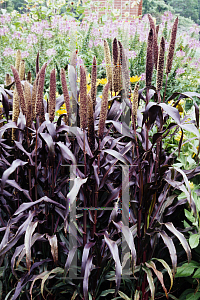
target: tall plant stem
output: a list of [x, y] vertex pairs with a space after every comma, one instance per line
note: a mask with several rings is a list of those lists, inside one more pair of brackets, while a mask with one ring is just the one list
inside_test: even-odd
[[136, 127], [135, 120], [134, 117], [132, 123], [133, 121], [133, 127], [135, 136], [136, 146], [136, 150], [138, 161], [139, 159], [139, 151], [137, 138]]
[[165, 90], [163, 98], [163, 104], [165, 102], [166, 92], [167, 85], [168, 81], [168, 75], [167, 73], [166, 78]]
[[[94, 207], [97, 208], [98, 200], [98, 185], [96, 181], [95, 186], [95, 196]], [[97, 212], [95, 209], [94, 214], [94, 218], [93, 231], [93, 235], [94, 237], [94, 233], [96, 232], [96, 224], [97, 216]], [[97, 157], [98, 158], [97, 165], [97, 174], [99, 174], [100, 157], [100, 154], [98, 154]], [[101, 141], [99, 139], [99, 149], [98, 149], [100, 153], [100, 145]]]
[[[87, 241], [86, 230], [87, 232], [87, 213], [86, 208], [87, 204], [87, 200], [85, 196], [84, 194], [84, 203], [83, 220], [84, 233], [83, 236], [83, 245], [84, 247]], [[87, 170], [86, 159], [85, 142], [85, 129], [83, 130], [84, 138], [83, 136], [84, 140], [83, 150], [84, 154], [84, 174], [86, 178]], [[85, 190], [86, 192], [86, 189]]]
[[141, 224], [142, 210], [142, 206], [143, 190], [143, 181], [141, 169], [140, 163], [140, 161], [138, 165], [139, 179], [139, 200], [138, 215], [137, 230], [138, 246], [138, 261], [137, 263], [139, 266], [140, 262], [140, 254], [141, 238]]
[[37, 119], [36, 122], [36, 138], [35, 153], [35, 201], [37, 201], [37, 141], [38, 137], [37, 126]]
[[[147, 106], [148, 105], [150, 96], [149, 91], [150, 90], [148, 86], [147, 88], [146, 99], [146, 108]], [[148, 132], [149, 131], [146, 125], [146, 152], [148, 149], [148, 143], [149, 145], [148, 141], [149, 137]]]

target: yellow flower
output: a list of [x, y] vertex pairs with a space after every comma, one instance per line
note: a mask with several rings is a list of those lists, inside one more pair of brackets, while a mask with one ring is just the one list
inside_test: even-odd
[[58, 92], [56, 92], [56, 97], [59, 97], [60, 96]]
[[194, 189], [194, 183], [189, 181], [189, 183], [191, 190]]
[[130, 78], [130, 82], [133, 83], [137, 82], [141, 79], [141, 75], [139, 78], [136, 74], [136, 76], [134, 76]]
[[107, 78], [102, 78], [104, 79], [100, 79], [99, 83], [103, 85], [107, 83]]
[[87, 92], [88, 94], [91, 89], [91, 86], [87, 84]]
[[90, 83], [91, 79], [90, 78], [90, 73], [88, 73], [87, 77], [86, 75], [87, 83]]
[[67, 113], [66, 108], [65, 102], [60, 108], [61, 109], [57, 110], [57, 114], [60, 115], [66, 113]]
[[[179, 142], [181, 138], [182, 132], [183, 131], [179, 131], [175, 138], [175, 140]], [[183, 141], [185, 139], [185, 135], [183, 133]]]
[[171, 100], [167, 102], [169, 103], [167, 104], [172, 105], [174, 101], [172, 100]]

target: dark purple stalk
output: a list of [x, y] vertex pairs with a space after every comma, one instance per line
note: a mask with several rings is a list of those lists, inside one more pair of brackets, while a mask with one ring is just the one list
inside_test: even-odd
[[[86, 233], [87, 229], [87, 210], [86, 212], [87, 201], [85, 193], [84, 194], [84, 203], [83, 220], [84, 233], [83, 236], [83, 247], [84, 247], [87, 241], [86, 239], [87, 239]], [[84, 154], [84, 173], [86, 179], [87, 169], [86, 152], [85, 147], [85, 129], [83, 130], [84, 138], [83, 150]], [[86, 193], [86, 189], [85, 187], [85, 191]]]
[[166, 91], [168, 79], [168, 75], [167, 73], [166, 78], [165, 90], [163, 98], [163, 103], [165, 103]]

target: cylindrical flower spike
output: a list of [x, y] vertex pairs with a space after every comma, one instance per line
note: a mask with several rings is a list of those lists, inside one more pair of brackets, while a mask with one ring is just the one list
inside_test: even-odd
[[23, 114], [26, 115], [26, 107], [24, 95], [23, 89], [19, 75], [19, 74], [15, 67], [13, 66], [11, 66], [12, 71], [14, 76], [15, 82], [16, 87], [17, 91], [20, 101], [21, 109]]
[[67, 87], [66, 76], [65, 70], [62, 68], [61, 67], [60, 78], [61, 76], [61, 81], [63, 92], [64, 100], [66, 107], [67, 114], [67, 118], [65, 120], [66, 124], [69, 125], [70, 113], [70, 101], [68, 89]]
[[148, 89], [151, 85], [153, 70], [153, 63], [154, 65], [153, 58], [153, 29], [150, 29], [149, 35], [148, 38], [147, 50], [146, 65], [146, 87], [148, 87]]
[[25, 80], [25, 61], [23, 60], [21, 60], [19, 70], [19, 74], [20, 80]]
[[32, 102], [31, 104], [32, 99], [31, 94], [30, 83], [27, 81], [25, 81], [24, 86], [24, 91], [26, 106], [26, 112], [27, 110], [26, 117], [26, 125], [27, 127], [31, 127], [32, 117]]
[[111, 58], [110, 49], [107, 41], [105, 39], [104, 42], [104, 55], [106, 66], [106, 74], [108, 82], [110, 82], [111, 88], [112, 90], [112, 67]]
[[153, 49], [154, 61], [155, 69], [157, 69], [158, 53], [158, 45], [157, 38], [156, 27], [153, 19], [151, 15], [149, 13], [148, 15], [149, 20], [150, 24], [150, 27], [153, 31]]
[[156, 28], [156, 33], [158, 37], [159, 28], [159, 25], [157, 25]]
[[55, 115], [56, 96], [56, 73], [55, 69], [53, 69], [50, 74], [50, 85], [49, 100], [48, 105], [49, 103], [49, 110], [48, 108], [49, 115], [49, 119], [52, 123], [53, 122]]
[[8, 86], [12, 83], [12, 79], [10, 75], [11, 74], [6, 74], [5, 81], [6, 86]]
[[44, 122], [45, 120], [44, 107], [43, 98], [43, 94], [45, 78], [45, 73], [47, 65], [47, 63], [45, 63], [42, 67], [39, 73], [39, 78], [37, 91], [36, 98], [36, 117], [37, 115], [39, 116], [39, 120], [40, 124]]
[[171, 33], [170, 43], [169, 46], [168, 54], [166, 66], [166, 74], [169, 74], [171, 70], [172, 66], [173, 59], [175, 46], [177, 30], [178, 26], [178, 17], [177, 17], [174, 22]]
[[15, 67], [18, 72], [19, 72], [20, 65], [21, 59], [21, 51], [19, 50], [17, 50], [15, 63]]
[[[16, 123], [17, 123], [17, 122], [19, 115], [20, 111], [19, 106], [20, 101], [19, 98], [16, 87], [15, 87], [13, 95], [13, 106], [12, 121]], [[16, 131], [13, 127], [12, 130], [12, 140], [15, 140], [16, 139], [15, 134]]]
[[32, 76], [31, 71], [28, 71], [27, 76], [27, 81], [32, 84]]
[[87, 86], [86, 71], [84, 66], [80, 66], [80, 126], [84, 131], [87, 126]]
[[164, 63], [165, 47], [165, 40], [163, 36], [161, 39], [159, 51], [158, 64], [157, 71], [156, 86], [156, 90], [159, 91], [162, 89], [163, 81], [163, 77]]
[[93, 62], [91, 74], [91, 97], [93, 105], [93, 110], [95, 110], [96, 101], [97, 85], [96, 87], [97, 75], [97, 65], [96, 58], [94, 55], [93, 60]]
[[36, 98], [38, 85], [39, 77], [39, 73], [38, 73], [35, 79], [33, 84], [32, 95], [32, 117], [34, 121], [36, 118]]
[[136, 125], [137, 117], [138, 101], [138, 96], [139, 86], [139, 82], [136, 83], [138, 84], [136, 84], [133, 92], [133, 96], [132, 109], [132, 122], [134, 119]]
[[94, 153], [95, 147], [95, 137], [94, 124], [93, 107], [93, 103], [90, 93], [87, 95], [88, 103], [88, 141], [90, 148], [92, 152], [93, 153]]
[[118, 43], [116, 38], [115, 37], [113, 41], [112, 58], [113, 65], [112, 72], [112, 86], [113, 90], [115, 93], [119, 91], [119, 80], [120, 82], [119, 75], [119, 57], [120, 55], [118, 47]]
[[100, 140], [102, 140], [104, 131], [105, 124], [106, 118], [107, 120], [108, 103], [108, 97], [109, 87], [110, 83], [108, 82], [104, 87], [102, 95], [101, 108], [99, 120], [98, 131], [98, 135]]

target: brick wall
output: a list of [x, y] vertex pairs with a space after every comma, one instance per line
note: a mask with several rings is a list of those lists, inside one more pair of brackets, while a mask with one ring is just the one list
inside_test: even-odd
[[[141, 0], [139, 4], [137, 4], [138, 0], [114, 0], [112, 5], [107, 1], [109, 0], [93, 0], [90, 9], [85, 10], [85, 15], [88, 16], [93, 12], [95, 12], [98, 17], [100, 17], [107, 14], [109, 16], [111, 9], [113, 12], [117, 9], [118, 11], [119, 9], [120, 15], [122, 15], [122, 19], [128, 20], [132, 20], [134, 16], [138, 16], [142, 15], [142, 0]], [[101, 4], [97, 6], [98, 2], [99, 3]]]

